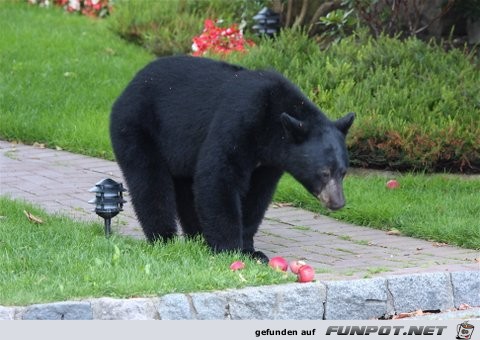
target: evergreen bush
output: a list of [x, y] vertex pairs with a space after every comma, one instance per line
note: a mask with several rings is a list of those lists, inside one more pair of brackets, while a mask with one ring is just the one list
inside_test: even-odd
[[320, 50], [315, 42], [302, 32], [289, 30], [283, 32], [276, 39], [263, 41], [245, 55], [232, 55], [227, 59], [250, 68], [273, 68], [284, 74], [297, 85], [321, 108], [331, 117], [339, 117], [349, 111], [357, 111], [357, 118], [348, 140], [352, 164], [363, 167], [427, 171], [480, 172], [480, 70], [459, 50], [444, 51], [440, 46], [413, 38], [402, 41], [388, 36], [381, 36], [377, 39], [362, 34], [348, 37], [324, 50]]

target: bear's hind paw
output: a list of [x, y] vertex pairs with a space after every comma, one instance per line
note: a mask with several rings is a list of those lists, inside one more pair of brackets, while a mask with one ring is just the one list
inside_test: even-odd
[[266, 256], [263, 252], [259, 251], [257, 251], [243, 250], [242, 252], [247, 255], [253, 259], [258, 261], [263, 264], [268, 264], [269, 260], [268, 256]]

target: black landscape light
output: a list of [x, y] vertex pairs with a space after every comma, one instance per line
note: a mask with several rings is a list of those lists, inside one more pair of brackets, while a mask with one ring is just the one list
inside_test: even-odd
[[279, 32], [280, 24], [280, 16], [272, 10], [266, 7], [265, 7], [252, 18], [256, 23], [252, 28], [255, 30], [257, 35], [266, 35], [272, 37]]
[[105, 220], [105, 235], [108, 239], [111, 233], [111, 219], [123, 210], [123, 203], [127, 202], [123, 198], [123, 192], [127, 190], [123, 188], [122, 182], [121, 184], [109, 178], [107, 178], [99, 182], [92, 188], [88, 191], [96, 194], [95, 198], [89, 201], [90, 204], [95, 204], [94, 212]]

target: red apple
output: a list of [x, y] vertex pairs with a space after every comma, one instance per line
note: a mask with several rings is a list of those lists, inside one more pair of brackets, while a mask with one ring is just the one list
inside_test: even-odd
[[298, 272], [298, 269], [302, 266], [307, 264], [303, 261], [299, 260], [294, 260], [289, 263], [289, 264], [291, 271], [295, 274], [299, 273]]
[[400, 185], [398, 181], [394, 179], [390, 179], [392, 180], [387, 181], [386, 185], [388, 189], [395, 189], [399, 188]]
[[230, 269], [233, 271], [239, 270], [244, 268], [245, 266], [245, 264], [241, 261], [237, 261], [233, 262], [230, 266]]
[[288, 267], [288, 263], [283, 257], [277, 256], [279, 257], [275, 257], [271, 258], [268, 264], [271, 267], [275, 269], [283, 271], [287, 271]]
[[297, 276], [298, 280], [298, 282], [307, 283], [305, 282], [310, 282], [314, 279], [315, 275], [315, 271], [314, 270], [311, 266], [307, 265], [302, 265], [298, 270]]

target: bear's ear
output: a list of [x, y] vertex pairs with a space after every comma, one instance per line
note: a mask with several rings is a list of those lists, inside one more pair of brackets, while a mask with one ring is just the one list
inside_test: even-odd
[[299, 143], [303, 142], [306, 138], [308, 133], [308, 129], [307, 124], [303, 121], [297, 119], [284, 112], [281, 114], [280, 119], [283, 127], [288, 137], [292, 139], [295, 143]]
[[339, 130], [345, 135], [347, 134], [353, 122], [355, 117], [355, 113], [351, 112], [352, 113], [349, 113], [343, 117], [334, 122], [334, 123], [338, 130]]

